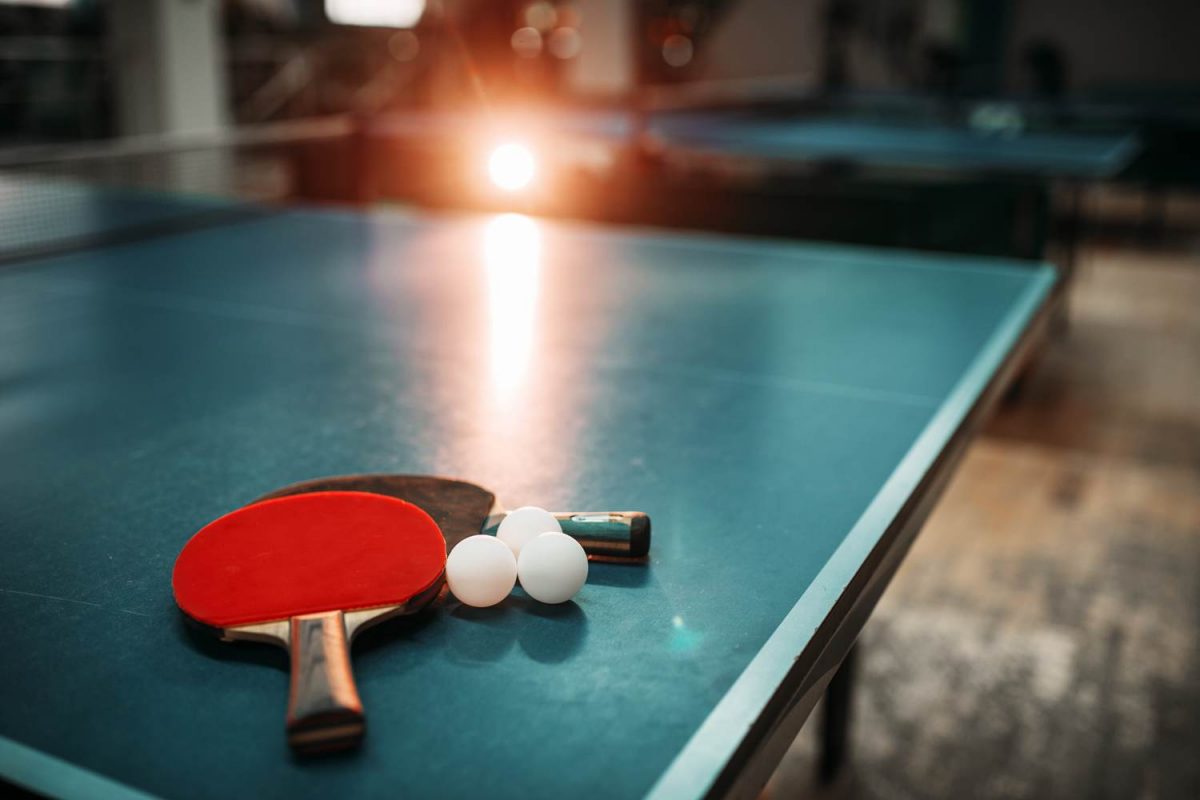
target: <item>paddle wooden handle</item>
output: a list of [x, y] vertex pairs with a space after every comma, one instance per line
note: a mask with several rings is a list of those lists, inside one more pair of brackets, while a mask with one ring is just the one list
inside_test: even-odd
[[293, 617], [290, 622], [289, 647], [291, 666], [291, 677], [287, 726], [289, 744], [297, 753], [312, 754], [350, 748], [359, 745], [365, 730], [365, 719], [351, 670], [345, 620], [341, 611]]

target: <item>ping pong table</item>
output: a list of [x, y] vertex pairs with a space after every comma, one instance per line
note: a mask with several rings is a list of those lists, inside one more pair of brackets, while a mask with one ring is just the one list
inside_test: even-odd
[[[435, 215], [298, 209], [6, 263], [0, 270], [0, 609], [6, 630], [0, 666], [0, 777], [43, 794], [74, 797], [368, 796], [621, 797], [749, 796], [762, 785], [842, 662], [975, 431], [1045, 328], [1056, 274], [1049, 266], [995, 259], [623, 229], [518, 216]], [[214, 643], [191, 632], [171, 600], [170, 567], [183, 544], [203, 523], [273, 488], [308, 477], [368, 471], [448, 474], [482, 482], [518, 505], [641, 508], [654, 518], [653, 552], [645, 565], [597, 563], [576, 602], [549, 608], [514, 600], [490, 610], [451, 606], [373, 629], [356, 644], [355, 671], [371, 723], [362, 751], [305, 762], [288, 755], [282, 731], [287, 658], [270, 648]]]
[[[1042, 259], [1055, 208], [1050, 195], [1056, 188], [1068, 196], [1066, 223], [1063, 233], [1064, 257], [1060, 259], [1065, 284], [1071, 279], [1076, 262], [1083, 186], [1113, 179], [1125, 173], [1141, 151], [1141, 141], [1133, 128], [1102, 130], [1041, 129], [1023, 130], [986, 130], [959, 123], [886, 119], [837, 114], [791, 116], [703, 112], [656, 114], [647, 122], [648, 135], [660, 141], [660, 147], [686, 162], [699, 162], [710, 171], [715, 164], [751, 162], [777, 176], [775, 184], [794, 191], [796, 170], [804, 181], [813, 169], [831, 165], [895, 182], [918, 178], [922, 183], [903, 183], [907, 204], [927, 189], [927, 181], [975, 179], [983, 182], [956, 193], [926, 218], [953, 213], [953, 208], [985, 202], [1002, 193], [1013, 195], [1011, 220], [1004, 254]], [[1004, 216], [985, 204], [981, 212], [994, 220], [979, 227], [995, 227]], [[911, 216], [901, 225], [914, 227]], [[963, 249], [962, 238], [951, 249]]]
[[827, 109], [789, 112], [754, 109], [675, 110], [648, 114], [645, 124], [648, 134], [662, 139], [668, 148], [748, 157], [784, 165], [836, 161], [868, 168], [961, 174], [1008, 175], [1020, 178], [1103, 180], [1113, 178], [1129, 165], [1139, 150], [1139, 138], [1133, 126], [1092, 129], [1031, 119], [1028, 127], [996, 127], [972, 123], [962, 111], [840, 107], [835, 105]]

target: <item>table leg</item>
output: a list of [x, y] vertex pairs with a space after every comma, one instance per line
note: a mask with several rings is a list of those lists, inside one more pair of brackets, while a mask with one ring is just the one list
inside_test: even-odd
[[1139, 238], [1142, 244], [1151, 244], [1162, 235], [1166, 228], [1167, 218], [1167, 192], [1164, 187], [1151, 184], [1146, 187], [1144, 194], [1144, 204], [1141, 222], [1139, 226]]
[[1073, 279], [1078, 260], [1078, 252], [1082, 236], [1083, 220], [1083, 186], [1077, 182], [1072, 182], [1068, 188], [1070, 206], [1065, 239], [1066, 249], [1066, 272], [1068, 279]]
[[821, 745], [818, 768], [820, 781], [826, 784], [835, 778], [843, 765], [849, 748], [849, 738], [858, 646], [853, 645], [826, 689], [820, 725]]
[[1062, 299], [1055, 311], [1051, 329], [1059, 337], [1065, 336], [1069, 327], [1069, 318], [1068, 307], [1072, 289], [1076, 276], [1084, 222], [1083, 194], [1084, 190], [1082, 183], [1073, 180], [1068, 186], [1069, 205], [1067, 225], [1064, 237], [1065, 255], [1062, 267]]

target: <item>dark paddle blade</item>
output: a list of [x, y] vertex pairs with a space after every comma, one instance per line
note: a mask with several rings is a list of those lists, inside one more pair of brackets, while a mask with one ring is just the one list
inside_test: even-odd
[[[316, 479], [285, 486], [253, 502], [318, 491], [359, 491], [385, 495], [410, 502], [426, 510], [440, 526], [450, 550], [464, 538], [481, 533], [494, 534], [505, 514], [494, 493], [476, 484], [456, 479], [421, 475], [357, 474]], [[651, 536], [650, 518], [642, 512], [622, 511], [618, 512], [553, 512], [564, 532], [579, 541], [590, 556], [621, 561], [640, 561], [648, 555]]]
[[321, 478], [289, 485], [256, 499], [255, 503], [280, 497], [324, 491], [357, 491], [383, 495], [405, 500], [425, 510], [439, 526], [447, 542], [448, 550], [467, 537], [478, 534], [486, 527], [493, 512], [498, 511], [494, 494], [476, 484], [447, 478], [413, 475], [359, 474]]

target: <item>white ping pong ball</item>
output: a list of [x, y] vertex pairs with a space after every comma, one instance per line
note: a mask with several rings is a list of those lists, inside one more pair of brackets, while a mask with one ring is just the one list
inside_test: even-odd
[[510, 594], [515, 584], [516, 574], [516, 561], [510, 549], [494, 537], [480, 534], [469, 537], [459, 542], [452, 550], [447, 559], [445, 569], [446, 579], [452, 593], [464, 604], [475, 607], [487, 607], [497, 604]]
[[510, 547], [514, 556], [519, 559], [523, 546], [541, 534], [548, 532], [561, 532], [561, 525], [548, 511], [534, 506], [525, 506], [508, 513], [498, 527], [496, 537]]
[[575, 539], [560, 532], [551, 532], [541, 534], [525, 545], [518, 560], [518, 573], [523, 590], [537, 601], [549, 604], [563, 603], [573, 598], [585, 584], [588, 573], [588, 562], [586, 553], [581, 545]]

